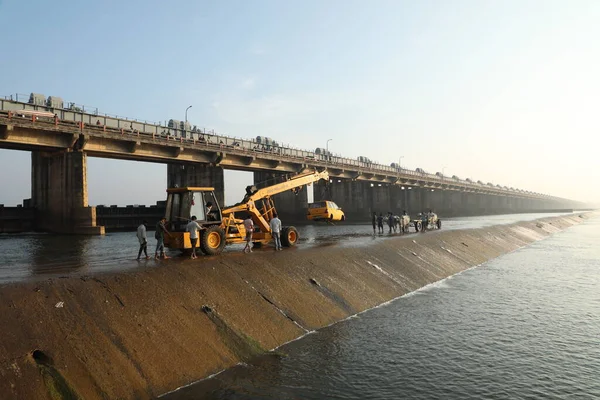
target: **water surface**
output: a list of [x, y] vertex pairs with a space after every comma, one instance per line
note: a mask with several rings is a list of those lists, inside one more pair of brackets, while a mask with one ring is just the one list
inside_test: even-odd
[[371, 310], [293, 342], [278, 349], [287, 356], [271, 355], [222, 373], [218, 376], [164, 397], [169, 400], [200, 399], [278, 399], [593, 399], [600, 398], [600, 236], [600, 217], [583, 224], [403, 297], [385, 306]]

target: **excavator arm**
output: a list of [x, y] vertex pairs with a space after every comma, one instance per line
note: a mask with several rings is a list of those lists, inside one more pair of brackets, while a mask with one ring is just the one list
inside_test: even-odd
[[[298, 175], [291, 178], [283, 182], [259, 189], [247, 194], [242, 202], [236, 205], [226, 208], [222, 210], [223, 217], [226, 218], [233, 215], [237, 212], [249, 212], [253, 217], [254, 222], [260, 226], [262, 230], [268, 230], [268, 222], [275, 211], [274, 206], [269, 197], [289, 190], [293, 190], [312, 183], [317, 182], [322, 179], [329, 180], [329, 175], [327, 171], [319, 172], [315, 171]], [[263, 206], [262, 210], [257, 207], [255, 202], [263, 200]]]
[[244, 199], [245, 202], [261, 200], [286, 191], [296, 189], [308, 184], [319, 181], [320, 179], [329, 180], [329, 175], [327, 171], [319, 172], [315, 171], [295, 176], [286, 181], [257, 190]]

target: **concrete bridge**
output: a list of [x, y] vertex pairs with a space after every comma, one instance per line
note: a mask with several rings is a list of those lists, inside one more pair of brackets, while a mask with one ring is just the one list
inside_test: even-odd
[[[9, 99], [0, 100], [0, 148], [32, 151], [32, 187], [31, 204], [38, 212], [36, 219], [37, 229], [68, 233], [101, 234], [105, 230], [96, 224], [96, 208], [88, 205], [86, 170], [88, 156], [164, 163], [168, 165], [168, 186], [214, 186], [222, 205], [224, 197], [223, 169], [253, 171], [256, 184], [265, 184], [283, 179], [286, 174], [293, 174], [312, 169], [329, 169], [331, 180], [313, 186], [315, 201], [322, 199], [332, 200], [342, 207], [350, 219], [366, 219], [372, 211], [381, 212], [407, 210], [412, 213], [431, 208], [443, 215], [453, 215], [522, 212], [579, 208], [580, 204], [570, 200], [492, 184], [461, 179], [374, 163], [363, 156], [356, 160], [327, 154], [284, 147], [272, 141], [233, 138], [175, 124], [156, 124], [87, 112], [84, 108], [71, 105], [66, 108], [55, 97], [42, 101], [32, 94], [28, 102]], [[277, 197], [278, 211], [287, 218], [302, 219], [306, 211], [307, 201], [306, 191], [296, 195], [288, 192]]]

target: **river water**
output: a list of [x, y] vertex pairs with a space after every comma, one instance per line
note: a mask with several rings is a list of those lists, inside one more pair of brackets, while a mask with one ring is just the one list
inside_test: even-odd
[[405, 296], [379, 308], [370, 310], [281, 347], [276, 354], [259, 358], [248, 365], [241, 365], [202, 382], [163, 397], [170, 400], [209, 399], [452, 399], [600, 399], [600, 240], [600, 217], [551, 237]]
[[[141, 262], [135, 261], [139, 244], [134, 232], [117, 232], [99, 236], [70, 236], [47, 234], [0, 235], [0, 284], [9, 282], [116, 271], [121, 271], [159, 266], [169, 262], [190, 262], [180, 256], [166, 261], [145, 260]], [[340, 223], [335, 225], [319, 224], [297, 226], [299, 233], [299, 245], [291, 251], [299, 251], [315, 246], [341, 245], [346, 246], [358, 246], [367, 244], [374, 240], [384, 240], [389, 234], [373, 235], [370, 224], [360, 224]], [[443, 221], [443, 229], [463, 229], [510, 223], [561, 214], [511, 214], [490, 216], [455, 218]], [[155, 242], [153, 234], [149, 233], [149, 255], [153, 255]], [[225, 252], [240, 251], [244, 245], [234, 245], [226, 247]], [[202, 257], [195, 262], [202, 263]], [[269, 251], [268, 247], [261, 251]], [[178, 253], [171, 253], [173, 257]]]

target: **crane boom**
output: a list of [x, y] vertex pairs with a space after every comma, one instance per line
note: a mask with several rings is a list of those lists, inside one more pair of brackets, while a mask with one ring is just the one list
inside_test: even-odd
[[[222, 210], [223, 217], [226, 222], [234, 218], [234, 213], [239, 212], [249, 212], [255, 224], [259, 226], [263, 232], [270, 232], [269, 222], [275, 212], [275, 208], [273, 202], [270, 197], [283, 192], [299, 188], [305, 185], [317, 182], [322, 179], [329, 180], [329, 175], [327, 171], [319, 172], [315, 171], [298, 175], [291, 178], [286, 181], [260, 189], [257, 189], [252, 192], [247, 194], [241, 203], [235, 205]], [[261, 209], [257, 208], [256, 202], [263, 200], [263, 205]]]
[[[169, 248], [188, 249], [192, 248], [192, 240], [189, 233], [185, 227], [187, 219], [199, 210], [207, 218], [200, 222], [205, 228], [201, 234], [200, 245], [204, 253], [213, 255], [221, 252], [225, 244], [242, 243], [250, 240], [260, 244], [268, 243], [274, 237], [269, 223], [276, 214], [275, 204], [271, 196], [290, 190], [295, 190], [323, 179], [329, 181], [329, 175], [327, 171], [314, 171], [294, 176], [282, 182], [258, 190], [253, 186], [247, 188], [247, 193], [242, 202], [220, 210], [213, 188], [200, 187], [168, 188], [168, 193], [166, 215], [170, 225], [170, 235], [165, 239], [165, 243]], [[283, 246], [294, 246], [298, 240], [298, 232], [294, 226], [284, 226], [280, 233]], [[210, 213], [203, 211], [209, 206], [205, 196], [209, 196], [217, 212]], [[251, 217], [254, 226], [251, 231], [247, 231], [243, 218]], [[200, 194], [194, 197], [196, 193]]]
[[329, 176], [327, 171], [319, 172], [315, 171], [295, 176], [286, 181], [257, 190], [245, 198], [243, 202], [255, 201], [275, 195], [286, 191], [295, 189], [308, 184], [319, 181], [321, 179], [328, 180]]

